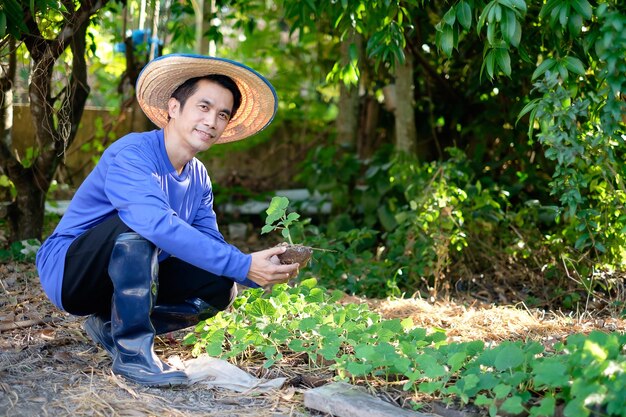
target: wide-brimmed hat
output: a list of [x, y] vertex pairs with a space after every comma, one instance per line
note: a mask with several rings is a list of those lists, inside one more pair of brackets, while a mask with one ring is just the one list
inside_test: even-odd
[[167, 104], [173, 93], [179, 86], [189, 79], [214, 74], [221, 74], [230, 77], [238, 86], [242, 96], [241, 104], [235, 115], [229, 122], [223, 133], [216, 143], [225, 143], [240, 140], [255, 134], [269, 125], [273, 119], [277, 109], [277, 96], [274, 88], [266, 78], [248, 66], [228, 59], [188, 54], [170, 54], [155, 59], [147, 64], [141, 72], [136, 83], [136, 94], [139, 105], [148, 118], [156, 125], [161, 128], [167, 124], [168, 120]]

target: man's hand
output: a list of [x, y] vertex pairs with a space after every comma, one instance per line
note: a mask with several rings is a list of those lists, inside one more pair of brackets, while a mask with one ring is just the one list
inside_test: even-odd
[[287, 249], [284, 247], [275, 247], [266, 250], [255, 252], [251, 254], [252, 258], [250, 269], [247, 276], [250, 280], [263, 287], [286, 282], [297, 275], [300, 264], [281, 265], [275, 256], [282, 253]]

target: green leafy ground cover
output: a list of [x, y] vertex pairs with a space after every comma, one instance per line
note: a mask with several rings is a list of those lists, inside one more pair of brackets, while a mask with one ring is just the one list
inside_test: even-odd
[[236, 301], [233, 309], [201, 323], [185, 339], [185, 344], [192, 345], [195, 356], [204, 352], [210, 355], [239, 360], [252, 357], [265, 359], [264, 367], [269, 368], [295, 356], [302, 358], [310, 368], [326, 368], [332, 371], [336, 379], [366, 384], [373, 381], [400, 382], [415, 409], [422, 408], [424, 395], [451, 403], [458, 402], [480, 406], [491, 416], [506, 414], [512, 415], [551, 416], [561, 413], [568, 417], [580, 417], [593, 415], [626, 416], [626, 399], [622, 394], [626, 386], [625, 334], [594, 331], [588, 335], [574, 334], [549, 349], [534, 341], [505, 341], [496, 345], [481, 341], [449, 342], [443, 330], [416, 327], [411, 319], [384, 319], [365, 304], [338, 303], [343, 294], [338, 291], [330, 293], [318, 286], [314, 279], [308, 279], [297, 286], [277, 285], [269, 293], [259, 289], [246, 290]]

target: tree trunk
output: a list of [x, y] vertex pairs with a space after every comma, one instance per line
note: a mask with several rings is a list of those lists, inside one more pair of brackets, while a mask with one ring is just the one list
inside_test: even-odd
[[415, 112], [413, 104], [414, 85], [413, 78], [413, 69], [412, 56], [408, 53], [404, 64], [396, 63], [396, 70], [395, 93], [396, 102], [395, 113], [395, 146], [396, 150], [412, 154], [415, 154], [417, 137], [415, 121]]
[[[12, 37], [9, 43], [9, 59], [8, 66], [0, 66], [0, 156], [6, 158], [6, 151], [12, 146], [13, 107], [13, 86], [15, 81], [17, 60], [16, 51], [16, 42]], [[0, 165], [0, 173], [2, 173], [1, 167]]]
[[9, 222], [11, 235], [10, 236], [11, 241], [18, 241], [33, 238], [41, 239], [44, 219], [45, 199], [48, 187], [50, 183], [48, 180], [45, 190], [42, 189], [35, 178], [34, 169], [24, 169], [20, 166], [18, 169], [22, 174], [18, 176], [10, 175], [16, 188], [17, 194], [15, 201], [8, 207], [7, 215]]
[[[359, 95], [358, 86], [348, 87], [342, 82], [340, 85], [340, 95], [338, 105], [338, 113], [336, 123], [337, 135], [336, 144], [343, 148], [352, 149], [356, 149], [358, 127], [359, 105]], [[347, 65], [350, 61], [349, 50], [350, 44], [355, 44], [360, 52], [361, 46], [361, 42], [357, 35], [352, 35], [348, 41], [342, 42], [341, 47], [341, 59], [342, 65]]]
[[365, 95], [361, 100], [358, 133], [357, 154], [359, 159], [363, 160], [372, 156], [380, 146], [381, 139], [377, 127], [379, 123], [381, 106], [373, 95]]
[[[31, 59], [31, 80], [29, 88], [30, 109], [35, 126], [36, 146], [33, 159], [28, 161], [20, 161], [16, 159], [6, 129], [6, 117], [3, 118], [5, 125], [2, 131], [0, 150], [2, 169], [15, 185], [18, 194], [7, 210], [11, 234], [10, 239], [14, 241], [32, 238], [41, 239], [43, 230], [45, 199], [50, 184], [56, 172], [58, 166], [65, 156], [65, 152], [74, 140], [89, 92], [85, 54], [85, 42], [86, 32], [91, 18], [109, 0], [81, 1], [79, 9], [73, 9], [74, 3], [65, 2], [64, 20], [54, 39], [46, 39], [42, 33], [28, 3], [21, 2], [27, 33], [22, 34], [20, 39], [28, 49]], [[68, 77], [66, 85], [56, 97], [51, 96], [51, 87], [54, 64], [68, 47], [72, 50], [72, 70]], [[3, 99], [7, 96], [3, 91]]]

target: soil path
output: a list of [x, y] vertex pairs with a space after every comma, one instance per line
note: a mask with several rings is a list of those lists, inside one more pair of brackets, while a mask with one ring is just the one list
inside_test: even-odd
[[[84, 318], [71, 316], [56, 309], [41, 292], [36, 272], [31, 265], [0, 265], [0, 416], [23, 417], [56, 416], [118, 416], [122, 417], [163, 416], [187, 417], [196, 416], [235, 417], [243, 416], [280, 417], [292, 416], [299, 417], [311, 416], [302, 403], [302, 388], [287, 387], [271, 394], [255, 395], [243, 395], [224, 390], [209, 389], [200, 385], [171, 389], [148, 388], [130, 383], [110, 373], [111, 361], [105, 351], [95, 346], [82, 329]], [[175, 355], [182, 357], [189, 354], [189, 348], [180, 345], [183, 334], [158, 339], [154, 347], [160, 357], [165, 358]]]
[[[258, 364], [252, 364], [245, 370], [259, 377], [287, 376], [290, 382], [280, 391], [261, 395], [243, 395], [228, 391], [207, 388], [200, 385], [171, 389], [146, 388], [129, 383], [110, 372], [111, 360], [103, 350], [95, 347], [82, 328], [83, 318], [71, 316], [56, 309], [42, 293], [34, 266], [27, 264], [0, 264], [0, 416], [36, 417], [41, 416], [116, 416], [129, 417], [152, 416], [205, 416], [306, 417], [323, 415], [304, 408], [302, 394], [309, 387], [331, 380], [329, 375], [305, 375], [287, 364], [265, 370]], [[411, 317], [416, 325], [427, 328], [437, 327], [445, 329], [450, 341], [477, 340], [498, 342], [507, 339], [538, 340], [548, 346], [574, 333], [585, 333], [595, 329], [610, 331], [625, 331], [624, 320], [612, 318], [595, 318], [589, 315], [550, 314], [518, 307], [501, 307], [473, 302], [454, 302], [430, 304], [422, 300], [366, 300], [347, 296], [345, 302], [367, 303], [386, 318]], [[155, 348], [161, 358], [177, 355], [182, 359], [190, 358], [190, 347], [180, 345], [184, 331], [157, 340]], [[402, 398], [391, 398], [397, 403], [402, 403]]]

